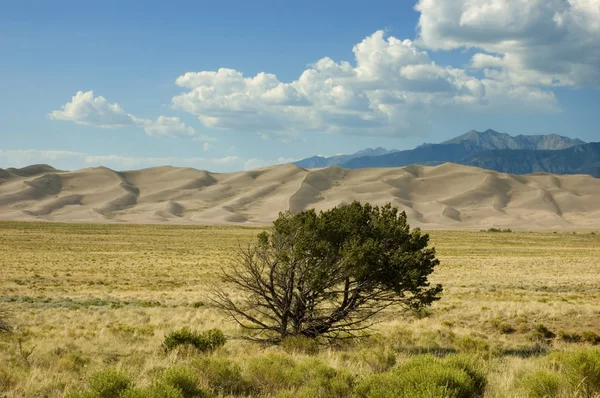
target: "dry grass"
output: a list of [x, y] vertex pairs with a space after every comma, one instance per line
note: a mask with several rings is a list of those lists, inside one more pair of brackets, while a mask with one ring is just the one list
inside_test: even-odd
[[[126, 370], [139, 386], [150, 384], [167, 366], [191, 364], [198, 356], [186, 351], [166, 353], [159, 347], [166, 333], [186, 326], [199, 331], [218, 327], [231, 337], [240, 336], [240, 329], [207, 306], [207, 289], [218, 281], [219, 266], [227, 267], [235, 258], [235, 248], [253, 238], [259, 230], [250, 228], [173, 226], [87, 225], [5, 222], [0, 224], [0, 303], [13, 312], [14, 335], [0, 337], [0, 397], [61, 397], [69, 390], [83, 388], [90, 373], [108, 367]], [[431, 279], [445, 286], [444, 297], [425, 314], [388, 313], [381, 320], [375, 336], [350, 347], [327, 348], [311, 355], [332, 367], [346, 371], [358, 380], [374, 372], [382, 372], [418, 353], [442, 354], [460, 352], [484, 358], [488, 383], [486, 397], [519, 396], [518, 378], [550, 351], [568, 351], [576, 347], [589, 347], [589, 342], [569, 343], [559, 339], [545, 340], [535, 336], [536, 325], [543, 324], [551, 331], [579, 335], [587, 331], [600, 332], [600, 235], [587, 232], [572, 233], [532, 232], [495, 233], [463, 231], [433, 231], [430, 236], [442, 263]], [[265, 348], [240, 340], [232, 339], [212, 356], [238, 363], [243, 374], [254, 358], [277, 352], [300, 362], [308, 360], [309, 354], [275, 348]]]

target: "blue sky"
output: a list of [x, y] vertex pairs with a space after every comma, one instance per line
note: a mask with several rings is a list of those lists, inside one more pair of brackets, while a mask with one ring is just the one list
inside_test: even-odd
[[600, 66], [600, 3], [596, 0], [457, 0], [288, 2], [274, 1], [145, 1], [106, 1], [100, 2], [25, 0], [3, 4], [0, 24], [0, 167], [22, 166], [33, 163], [48, 163], [65, 170], [101, 165], [121, 170], [168, 164], [220, 171], [242, 170], [312, 156], [354, 152], [367, 147], [409, 149], [423, 142], [439, 142], [472, 129], [493, 129], [514, 135], [554, 133], [599, 142]]

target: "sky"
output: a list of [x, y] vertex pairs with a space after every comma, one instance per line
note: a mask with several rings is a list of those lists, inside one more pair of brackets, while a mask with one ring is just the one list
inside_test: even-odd
[[169, 165], [228, 172], [280, 164], [315, 155], [328, 156], [374, 147], [410, 149], [424, 142], [441, 142], [473, 129], [481, 131], [489, 128], [511, 134], [558, 134], [590, 142], [600, 140], [600, 0], [504, 0], [288, 1], [159, 1], [107, 0], [100, 2], [65, 0], [22, 0], [3, 3], [0, 18], [0, 168], [46, 163], [65, 171], [102, 165], [120, 170]]

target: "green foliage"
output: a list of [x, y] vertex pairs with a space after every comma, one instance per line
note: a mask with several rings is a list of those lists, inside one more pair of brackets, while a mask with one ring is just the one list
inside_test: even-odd
[[437, 300], [442, 289], [441, 285], [431, 286], [427, 279], [439, 262], [435, 256], [435, 250], [428, 248], [429, 236], [418, 229], [410, 230], [405, 213], [390, 205], [380, 207], [354, 202], [349, 204], [318, 213], [313, 210], [296, 213], [281, 213], [272, 230], [261, 233], [255, 246], [241, 252], [238, 263], [229, 271], [224, 271], [224, 281], [242, 291], [245, 297], [243, 302], [233, 302], [225, 291], [219, 292], [215, 298], [216, 305], [243, 326], [253, 328], [272, 342], [278, 342], [290, 336], [302, 336], [313, 338], [324, 336], [329, 338], [350, 337], [363, 330], [368, 319], [394, 303], [417, 311]]
[[286, 397], [286, 391], [296, 397], [346, 397], [351, 395], [353, 386], [353, 377], [347, 373], [330, 367], [319, 360], [312, 358], [298, 364], [288, 356], [271, 354], [263, 357], [254, 358], [249, 362], [247, 370], [247, 378], [255, 390], [265, 395], [279, 393]]
[[171, 386], [180, 391], [183, 398], [200, 398], [209, 396], [199, 387], [198, 378], [198, 374], [193, 370], [189, 368], [179, 367], [173, 367], [166, 370], [161, 379], [162, 383]]
[[216, 394], [227, 395], [249, 395], [252, 391], [252, 387], [248, 381], [243, 377], [240, 366], [228, 360], [210, 357], [201, 357], [193, 360], [191, 366], [197, 371], [202, 384], [208, 387], [210, 391]]
[[600, 336], [596, 333], [592, 331], [583, 331], [581, 335], [582, 340], [589, 343], [594, 344], [600, 344]]
[[523, 392], [525, 396], [532, 398], [545, 398], [558, 397], [566, 391], [568, 385], [563, 376], [556, 372], [545, 370], [538, 370], [525, 375], [518, 382], [518, 389]]
[[558, 363], [563, 373], [575, 391], [582, 394], [587, 397], [597, 396], [600, 392], [600, 350], [596, 349], [586, 349], [573, 352], [557, 353], [552, 356]]
[[498, 318], [490, 319], [490, 323], [494, 329], [498, 331], [503, 334], [510, 334], [515, 332], [516, 330], [514, 327], [505, 321], [502, 320]]
[[150, 387], [144, 388], [133, 388], [129, 389], [122, 394], [119, 398], [185, 398], [181, 391], [172, 385], [161, 382], [154, 382]]
[[127, 374], [115, 369], [104, 369], [91, 374], [88, 383], [90, 388], [86, 391], [78, 392], [72, 392], [66, 396], [73, 398], [82, 398], [87, 397], [92, 398], [118, 398], [128, 390], [133, 387], [133, 381]]
[[414, 357], [402, 364], [397, 368], [389, 372], [369, 376], [360, 382], [356, 389], [356, 396], [366, 398], [423, 398], [427, 397], [468, 398], [483, 396], [485, 387], [485, 376], [477, 369], [477, 365], [465, 357], [454, 357], [450, 356], [442, 359], [429, 355]]
[[491, 349], [489, 343], [485, 340], [480, 338], [469, 336], [462, 336], [455, 339], [455, 345], [458, 350], [462, 352], [469, 352], [473, 353], [482, 352], [487, 352]]
[[557, 337], [561, 340], [568, 343], [576, 343], [581, 341], [582, 340], [582, 336], [576, 333], [567, 332], [562, 330], [557, 333]]
[[165, 351], [170, 351], [176, 347], [181, 346], [191, 346], [202, 352], [209, 352], [223, 346], [226, 342], [226, 338], [220, 330], [216, 329], [212, 329], [201, 333], [195, 332], [186, 327], [170, 333], [164, 338], [163, 347]]
[[600, 349], [581, 349], [576, 351], [560, 352], [554, 352], [540, 362], [543, 368], [521, 376], [517, 383], [518, 388], [524, 392], [527, 397], [573, 397], [590, 398], [600, 396]]
[[536, 325], [533, 331], [530, 336], [533, 341], [548, 341], [554, 339], [557, 335], [554, 333], [544, 325], [540, 323]]

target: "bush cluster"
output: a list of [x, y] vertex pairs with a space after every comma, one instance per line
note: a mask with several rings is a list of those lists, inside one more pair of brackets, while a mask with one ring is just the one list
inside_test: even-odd
[[518, 383], [520, 390], [528, 397], [536, 398], [549, 397], [577, 397], [588, 398], [600, 396], [600, 349], [582, 349], [571, 352], [555, 352], [542, 360], [542, 367], [521, 377]]
[[414, 398], [437, 397], [470, 398], [483, 396], [486, 384], [485, 374], [476, 360], [459, 355], [451, 355], [444, 358], [440, 358], [430, 355], [420, 355], [412, 358], [390, 372], [375, 374], [362, 380], [357, 387], [355, 392], [357, 397], [368, 398]]
[[213, 329], [200, 333], [193, 331], [186, 327], [172, 332], [165, 336], [163, 343], [164, 350], [168, 352], [179, 346], [191, 346], [201, 352], [209, 352], [223, 346], [226, 342], [226, 338], [222, 332], [217, 329]]

